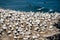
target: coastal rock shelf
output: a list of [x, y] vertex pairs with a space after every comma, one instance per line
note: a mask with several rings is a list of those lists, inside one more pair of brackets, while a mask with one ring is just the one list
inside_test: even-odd
[[[58, 28], [53, 24], [57, 24], [60, 25], [60, 24], [57, 23], [60, 22], [59, 18], [60, 20], [60, 13], [54, 12], [56, 13], [51, 13], [49, 14], [48, 12], [46, 13], [41, 12], [43, 13], [40, 12], [35, 12], [37, 13], [31, 12], [23, 12], [11, 10], [7, 9], [8, 10], [2, 9], [0, 9], [0, 40], [49, 40], [49, 38], [47, 38], [55, 35], [60, 34], [60, 28]], [[53, 39], [59, 40], [59, 38], [56, 39], [56, 38]]]

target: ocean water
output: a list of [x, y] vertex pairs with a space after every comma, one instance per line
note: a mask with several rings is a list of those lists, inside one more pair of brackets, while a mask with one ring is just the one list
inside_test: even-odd
[[45, 12], [56, 12], [54, 11], [59, 12], [60, 12], [60, 0], [0, 0], [0, 8], [9, 9], [16, 10], [25, 11], [29, 11], [38, 12], [36, 11]]

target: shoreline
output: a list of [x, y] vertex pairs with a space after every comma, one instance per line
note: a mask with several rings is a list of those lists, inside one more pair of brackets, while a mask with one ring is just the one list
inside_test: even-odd
[[[60, 29], [57, 28], [56, 26], [53, 26], [53, 24], [55, 24], [56, 23], [57, 24], [58, 22], [60, 22], [60, 21], [57, 20], [60, 19], [60, 13], [56, 12], [55, 13], [51, 13], [50, 14], [47, 12], [47, 13], [44, 13], [42, 12], [42, 13], [41, 12], [36, 12], [35, 14], [34, 12], [23, 12], [24, 11], [20, 12], [21, 11], [9, 10], [8, 8], [6, 11], [5, 9], [0, 9], [1, 19], [0, 19], [0, 23], [1, 25], [0, 25], [0, 29], [1, 30], [0, 33], [1, 33], [2, 40], [4, 40], [3, 36], [4, 37], [4, 35], [7, 36], [5, 38], [7, 38], [6, 40], [8, 40], [9, 39], [9, 40], [14, 40], [17, 39], [17, 40], [20, 40], [21, 39], [21, 40], [28, 40], [29, 39], [30, 40], [36, 39], [36, 40], [47, 40], [46, 37], [54, 36], [53, 35], [60, 34], [60, 31], [59, 31]], [[5, 33], [5, 32], [7, 32]], [[10, 39], [10, 38], [12, 38]], [[49, 39], [48, 39], [49, 40]]]

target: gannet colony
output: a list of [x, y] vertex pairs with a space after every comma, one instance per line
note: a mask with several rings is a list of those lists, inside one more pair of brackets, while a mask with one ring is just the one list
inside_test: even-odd
[[[60, 27], [59, 26], [60, 24], [59, 25], [58, 22], [60, 23], [60, 17], [60, 13], [56, 12], [55, 13], [51, 13], [45, 12], [47, 13], [39, 12], [34, 13], [36, 12], [25, 12], [21, 11], [23, 12], [13, 10], [5, 9], [0, 9], [0, 40], [58, 40], [60, 39], [56, 36], [59, 34], [60, 34], [60, 29], [56, 27]], [[56, 26], [56, 25], [57, 25], [58, 26]]]

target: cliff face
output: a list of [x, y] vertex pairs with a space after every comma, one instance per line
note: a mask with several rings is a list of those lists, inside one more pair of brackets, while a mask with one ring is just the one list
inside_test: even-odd
[[[1, 17], [0, 22], [0, 39], [5, 40], [5, 39], [8, 40], [50, 40], [48, 39], [53, 40], [54, 39], [55, 40], [59, 40], [60, 30], [60, 26], [59, 28], [60, 24], [59, 26], [60, 22], [60, 13], [57, 13], [57, 12], [49, 14], [50, 13], [45, 13], [41, 12], [43, 13], [39, 12], [35, 12], [37, 13], [31, 12], [25, 12], [15, 11], [7, 9], [8, 10], [2, 9], [0, 9], [0, 13]], [[57, 36], [58, 36], [58, 37], [57, 38]]]

